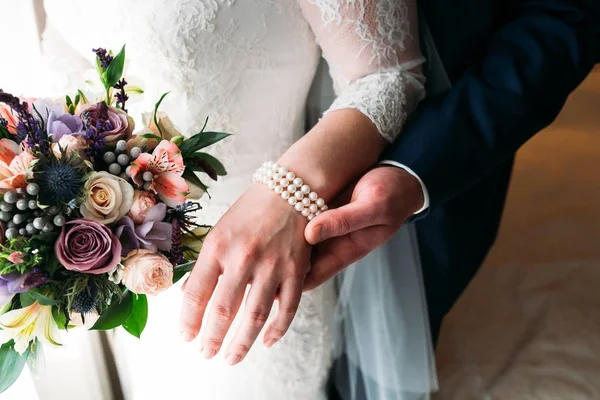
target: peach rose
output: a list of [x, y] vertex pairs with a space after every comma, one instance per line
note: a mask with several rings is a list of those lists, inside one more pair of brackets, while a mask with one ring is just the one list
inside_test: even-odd
[[66, 150], [67, 156], [70, 156], [73, 151], [77, 152], [81, 158], [87, 159], [85, 152], [85, 150], [88, 145], [87, 141], [80, 135], [63, 135], [58, 142], [52, 144], [52, 150], [54, 154], [57, 158], [61, 158], [61, 153], [60, 149]]
[[129, 253], [123, 260], [123, 264], [125, 268], [122, 282], [132, 293], [140, 294], [157, 295], [169, 288], [173, 285], [173, 266], [170, 262], [164, 255], [155, 253], [150, 250], [138, 249]]
[[127, 215], [138, 225], [143, 223], [149, 211], [156, 205], [156, 201], [154, 195], [146, 191], [136, 190], [135, 189], [133, 203], [131, 209]]
[[86, 182], [84, 186], [85, 194], [85, 198], [80, 208], [80, 211], [83, 217], [89, 219], [105, 224], [109, 224], [114, 222], [127, 214], [132, 205], [134, 196], [134, 189], [128, 182], [123, 179], [104, 171], [93, 174]]

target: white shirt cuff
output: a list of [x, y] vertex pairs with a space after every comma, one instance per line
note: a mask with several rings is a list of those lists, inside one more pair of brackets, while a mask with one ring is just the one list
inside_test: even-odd
[[384, 160], [379, 163], [381, 165], [389, 165], [397, 167], [406, 170], [410, 174], [416, 178], [419, 182], [422, 188], [424, 199], [424, 203], [421, 209], [414, 213], [415, 215], [421, 213], [426, 210], [429, 206], [430, 202], [428, 192], [426, 187], [424, 183], [418, 175], [412, 170], [408, 167], [402, 164], [395, 161], [389, 160]]

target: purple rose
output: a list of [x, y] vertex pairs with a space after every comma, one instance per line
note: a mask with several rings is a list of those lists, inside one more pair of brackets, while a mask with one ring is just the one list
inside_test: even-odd
[[[122, 110], [112, 107], [107, 107], [108, 120], [110, 123], [111, 127], [110, 131], [105, 132], [105, 139], [107, 144], [114, 144], [120, 140], [127, 140], [131, 137], [135, 127], [134, 120], [130, 117]], [[80, 116], [84, 113], [88, 113], [92, 125], [95, 126], [98, 120], [100, 108], [105, 106], [97, 104], [92, 104], [82, 107], [78, 115]]]
[[166, 216], [167, 207], [164, 203], [160, 203], [152, 207], [141, 224], [136, 225], [132, 219], [126, 215], [119, 220], [119, 226], [116, 228], [115, 233], [121, 241], [122, 247], [122, 254], [125, 256], [133, 250], [142, 248], [157, 252], [158, 250], [167, 251], [171, 250], [173, 228], [171, 223], [163, 222]]
[[81, 133], [83, 128], [83, 122], [80, 117], [69, 114], [58, 115], [53, 111], [51, 111], [48, 118], [48, 122], [47, 126], [48, 134], [52, 135], [54, 142], [58, 142], [62, 136]]
[[57, 258], [66, 269], [83, 273], [100, 274], [112, 271], [120, 261], [120, 256], [122, 248], [121, 244], [118, 239], [110, 230], [107, 226], [91, 220], [85, 219], [78, 219], [67, 222], [63, 227], [60, 235], [55, 245], [55, 250]]

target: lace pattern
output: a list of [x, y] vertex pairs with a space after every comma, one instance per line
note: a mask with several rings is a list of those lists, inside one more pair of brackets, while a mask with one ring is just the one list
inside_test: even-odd
[[329, 111], [347, 108], [357, 109], [371, 119], [386, 140], [393, 141], [400, 131], [408, 115], [414, 107], [424, 96], [424, 89], [421, 75], [407, 71], [412, 68], [417, 68], [422, 61], [416, 37], [416, 26], [409, 21], [416, 20], [415, 0], [302, 0], [305, 14], [310, 22], [329, 65], [338, 98]]

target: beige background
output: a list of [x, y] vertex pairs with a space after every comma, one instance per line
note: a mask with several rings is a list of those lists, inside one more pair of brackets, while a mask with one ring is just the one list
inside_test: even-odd
[[596, 70], [571, 97], [556, 122], [526, 144], [519, 153], [498, 240], [481, 271], [445, 321], [438, 351], [441, 391], [437, 400], [499, 399], [514, 400], [584, 400], [600, 399], [600, 71]]

